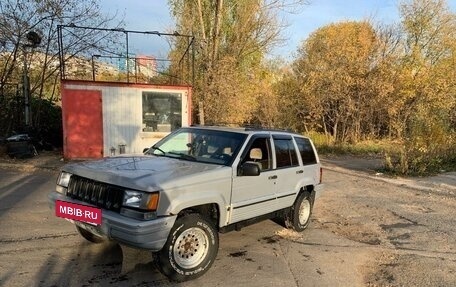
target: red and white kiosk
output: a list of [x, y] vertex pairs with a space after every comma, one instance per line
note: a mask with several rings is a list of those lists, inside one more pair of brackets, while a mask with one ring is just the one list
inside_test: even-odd
[[167, 134], [182, 126], [191, 125], [191, 86], [174, 86], [103, 82], [66, 80], [62, 80], [61, 85], [63, 132], [64, 158], [69, 159], [98, 158], [115, 154], [124, 153], [140, 154], [144, 148], [149, 147]]
[[[131, 31], [119, 28], [115, 29], [82, 27], [72, 24], [58, 26], [60, 60], [63, 133], [63, 151], [65, 159], [79, 159], [98, 158], [120, 154], [139, 154], [169, 133], [181, 127], [192, 124], [192, 90], [189, 82], [193, 82], [194, 74], [193, 64], [194, 46], [194, 36], [176, 33], [161, 33], [157, 31]], [[168, 37], [177, 37], [185, 41], [186, 48], [178, 61], [174, 63], [176, 67], [173, 71], [178, 74], [169, 75], [171, 64], [164, 65], [164, 71], [160, 71], [159, 63], [173, 63], [168, 59], [157, 59], [152, 56], [137, 57], [129, 53], [129, 35], [142, 35], [164, 40]], [[77, 35], [74, 30], [84, 30], [85, 43], [90, 39], [96, 44], [114, 32], [126, 36], [125, 51], [124, 56], [91, 54], [97, 45], [88, 45], [86, 50], [82, 50], [82, 55], [69, 56], [66, 52], [70, 43], [65, 43], [66, 35]], [[115, 60], [117, 65], [111, 63], [107, 60]], [[167, 76], [170, 80], [160, 81]], [[99, 53], [107, 53], [105, 48]]]

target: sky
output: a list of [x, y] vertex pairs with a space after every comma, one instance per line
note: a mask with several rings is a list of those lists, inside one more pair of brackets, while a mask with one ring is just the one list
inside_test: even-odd
[[[310, 0], [309, 4], [301, 7], [297, 13], [293, 14], [286, 13], [282, 15], [289, 26], [284, 31], [283, 35], [286, 39], [280, 47], [276, 47], [272, 52], [273, 56], [279, 56], [285, 59], [290, 59], [296, 51], [299, 45], [315, 30], [330, 23], [349, 20], [356, 20], [371, 19], [375, 22], [388, 23], [394, 23], [399, 21], [398, 0]], [[101, 0], [102, 11], [111, 15], [117, 13], [119, 18], [124, 16], [125, 25], [127, 30], [155, 31], [166, 32], [173, 32], [173, 21], [170, 14], [167, 0]], [[169, 49], [169, 45], [165, 38], [156, 36], [145, 38], [139, 35], [130, 37], [131, 52], [141, 54], [152, 54], [159, 58], [166, 58], [166, 54]], [[446, 0], [452, 11], [456, 11], [456, 0]]]

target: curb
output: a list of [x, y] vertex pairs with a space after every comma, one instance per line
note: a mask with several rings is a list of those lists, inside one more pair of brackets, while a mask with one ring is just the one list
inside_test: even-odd
[[[363, 171], [355, 171], [347, 169], [340, 167], [333, 166], [329, 164], [323, 162], [322, 167], [327, 170], [356, 177], [362, 177], [360, 178], [370, 179], [394, 185], [400, 187], [402, 187], [414, 190], [436, 194], [444, 196], [456, 196], [456, 187], [448, 185], [447, 191], [441, 187], [426, 186], [418, 183], [412, 179], [406, 178], [399, 178], [402, 180], [400, 181], [394, 178], [381, 177], [376, 175], [370, 175]], [[431, 185], [439, 185], [439, 183], [432, 182]]]

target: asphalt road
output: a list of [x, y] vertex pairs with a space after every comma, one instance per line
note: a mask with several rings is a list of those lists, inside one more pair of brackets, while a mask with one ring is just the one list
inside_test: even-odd
[[[456, 199], [451, 190], [425, 191], [380, 181], [350, 173], [326, 170], [324, 176], [326, 183], [326, 192], [315, 205], [312, 225], [302, 233], [291, 232], [273, 221], [267, 221], [220, 236], [220, 248], [215, 264], [203, 277], [177, 285], [179, 286], [456, 286]], [[47, 203], [47, 193], [54, 188], [57, 173], [45, 171], [28, 172], [11, 170], [0, 170], [0, 286], [177, 286], [159, 273], [155, 267], [150, 253], [110, 243], [96, 244], [89, 243], [79, 236], [72, 224], [54, 216]]]

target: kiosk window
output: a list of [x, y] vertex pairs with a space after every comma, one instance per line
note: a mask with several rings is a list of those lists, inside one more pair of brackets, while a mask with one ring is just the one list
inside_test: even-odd
[[145, 92], [142, 92], [142, 111], [143, 115], [142, 130], [144, 132], [171, 132], [181, 127], [182, 117], [182, 94], [178, 93]]

